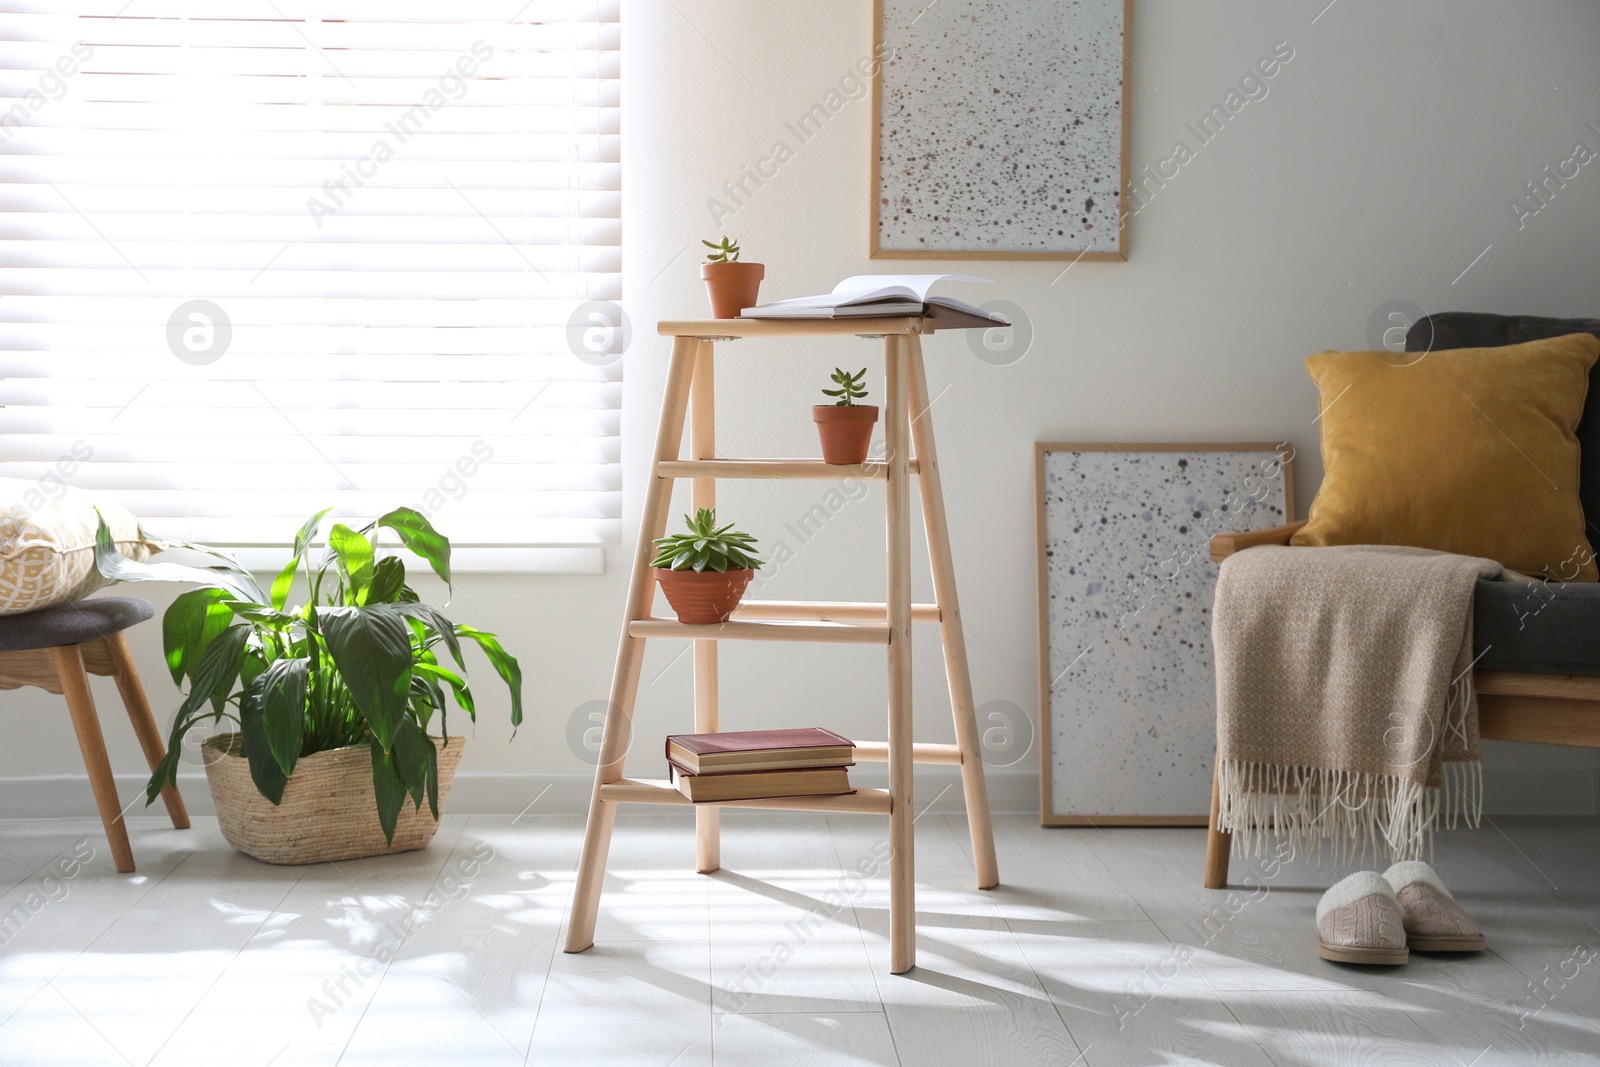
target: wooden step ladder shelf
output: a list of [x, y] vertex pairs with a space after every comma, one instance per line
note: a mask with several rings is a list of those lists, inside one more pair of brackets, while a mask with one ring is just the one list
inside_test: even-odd
[[[695, 804], [697, 872], [710, 874], [720, 866], [719, 809], [725, 806], [885, 815], [889, 818], [890, 970], [899, 975], [915, 966], [913, 766], [917, 763], [959, 766], [979, 888], [998, 885], [998, 872], [934, 438], [920, 338], [941, 326], [932, 316], [851, 320], [721, 320], [661, 322], [657, 332], [674, 338], [617, 661], [564, 950], [578, 953], [592, 946], [608, 849], [619, 803], [690, 805], [667, 781], [624, 778], [623, 765], [646, 641], [654, 637], [694, 641], [694, 731], [718, 730], [717, 654], [721, 642], [732, 640], [856, 643], [884, 645], [888, 663], [887, 741], [857, 743], [857, 760], [888, 763], [889, 786], [837, 796], [776, 798]], [[717, 479], [841, 479], [852, 476], [886, 484], [887, 577], [884, 603], [747, 601], [727, 623], [701, 627], [654, 615], [653, 541], [665, 534], [674, 480], [690, 480], [692, 508], [715, 508]], [[882, 400], [885, 458], [847, 467], [810, 459], [728, 459], [715, 452], [714, 343], [750, 337], [852, 336], [880, 339], [886, 348]], [[956, 737], [956, 744], [913, 743], [911, 623], [939, 624]], [[933, 604], [912, 604], [910, 597], [910, 477], [917, 475], [935, 594]], [[689, 426], [688, 459], [680, 455]]]
[[[821, 460], [793, 459], [740, 459], [718, 458], [702, 460], [674, 460], [657, 463], [655, 472], [658, 479], [765, 479], [842, 480], [850, 477], [878, 481], [887, 480], [888, 463], [882, 460], [869, 460], [861, 464], [847, 465], [828, 464]], [[913, 459], [910, 464], [910, 473], [919, 473], [917, 461]]]

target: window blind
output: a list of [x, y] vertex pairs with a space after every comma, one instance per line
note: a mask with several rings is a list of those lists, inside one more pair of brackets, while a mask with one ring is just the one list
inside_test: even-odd
[[[0, 0], [0, 477], [72, 483], [128, 506], [152, 533], [233, 546], [282, 545], [314, 510], [365, 520], [401, 504], [416, 507], [485, 566], [597, 570], [603, 544], [620, 536], [619, 358], [591, 334], [620, 296], [619, 0]], [[585, 345], [570, 339], [578, 322], [592, 331]]]

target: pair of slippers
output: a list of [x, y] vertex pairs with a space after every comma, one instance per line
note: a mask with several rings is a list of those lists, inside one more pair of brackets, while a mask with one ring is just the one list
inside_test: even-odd
[[1471, 952], [1485, 949], [1485, 939], [1476, 922], [1461, 909], [1429, 864], [1417, 860], [1396, 863], [1381, 875], [1372, 871], [1356, 872], [1334, 885], [1324, 895], [1316, 908], [1319, 955], [1329, 961], [1360, 964], [1395, 965], [1407, 962], [1411, 950], [1431, 952]]

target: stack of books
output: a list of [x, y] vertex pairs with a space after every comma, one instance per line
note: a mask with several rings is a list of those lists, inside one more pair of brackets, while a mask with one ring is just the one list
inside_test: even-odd
[[843, 794], [853, 792], [846, 769], [853, 764], [853, 742], [822, 727], [797, 729], [744, 731], [668, 736], [665, 744], [672, 785], [693, 802]]

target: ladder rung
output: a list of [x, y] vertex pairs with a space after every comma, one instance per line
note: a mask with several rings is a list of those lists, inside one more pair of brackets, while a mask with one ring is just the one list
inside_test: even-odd
[[632, 621], [629, 625], [630, 636], [642, 638], [677, 638], [703, 640], [738, 640], [888, 644], [890, 631], [888, 625], [870, 624], [809, 623], [774, 621], [731, 621], [721, 624], [699, 625], [684, 624], [674, 619], [653, 617], [648, 619]]
[[[800, 601], [759, 601], [742, 601], [735, 610], [735, 620], [784, 620], [822, 622], [886, 622], [888, 609], [884, 603]], [[941, 612], [938, 604], [911, 604], [911, 617], [916, 622], [941, 622]]]
[[[848, 794], [702, 802], [698, 806], [730, 806], [798, 810], [890, 814], [893, 800], [887, 790], [862, 788]], [[601, 784], [600, 796], [607, 801], [677, 805], [690, 805], [690, 801], [673, 787], [669, 781], [623, 778], [616, 782]]]
[[[954, 744], [926, 743], [916, 743], [912, 745], [914, 763], [958, 765], [963, 762], [959, 746]], [[854, 756], [858, 761], [871, 762], [887, 762], [889, 757], [888, 752], [888, 742], [859, 742], [855, 743]]]
[[[869, 460], [861, 464], [830, 464], [818, 459], [724, 459], [664, 460], [656, 463], [656, 477], [664, 478], [773, 479], [840, 479], [852, 476], [867, 480], [884, 480], [887, 475], [887, 463], [882, 460]], [[911, 473], [918, 474], [919, 464], [915, 458], [907, 462]]]

